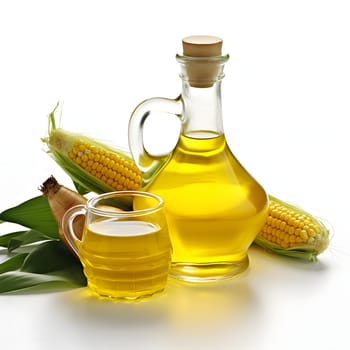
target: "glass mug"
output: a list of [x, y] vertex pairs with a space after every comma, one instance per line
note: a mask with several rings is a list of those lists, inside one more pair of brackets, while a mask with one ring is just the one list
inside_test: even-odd
[[[88, 287], [99, 296], [113, 299], [128, 300], [133, 300], [149, 296], [164, 290], [167, 282], [172, 250], [164, 210], [164, 202], [162, 198], [152, 193], [137, 191], [121, 191], [102, 194], [91, 199], [84, 205], [78, 205], [68, 210], [63, 218], [63, 232], [68, 243], [81, 260], [88, 283]], [[78, 238], [73, 228], [73, 222], [78, 215], [85, 215], [85, 221], [82, 239]]]

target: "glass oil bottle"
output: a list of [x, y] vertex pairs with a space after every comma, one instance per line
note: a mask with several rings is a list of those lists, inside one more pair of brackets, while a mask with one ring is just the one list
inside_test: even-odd
[[[244, 168], [229, 149], [223, 129], [221, 99], [221, 81], [224, 76], [223, 68], [229, 57], [221, 54], [222, 42], [220, 38], [208, 36], [193, 36], [183, 39], [183, 55], [176, 56], [181, 68], [182, 92], [178, 99], [152, 98], [143, 102], [134, 110], [129, 123], [129, 146], [138, 167], [147, 174], [163, 164], [162, 168], [146, 185], [145, 190], [158, 194], [164, 198], [170, 235], [173, 248], [171, 276], [187, 282], [210, 282], [234, 277], [245, 271], [249, 264], [248, 249], [265, 222], [267, 216], [268, 200], [266, 193], [262, 187]], [[175, 149], [164, 158], [153, 156], [146, 151], [143, 142], [143, 127], [148, 116], [155, 110], [174, 114], [181, 120], [181, 131]]]

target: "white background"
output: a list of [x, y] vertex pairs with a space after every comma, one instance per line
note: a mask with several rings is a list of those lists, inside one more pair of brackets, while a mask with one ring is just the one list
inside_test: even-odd
[[[181, 51], [181, 38], [194, 34], [220, 35], [224, 40], [223, 51], [231, 57], [225, 68], [226, 76], [223, 82], [223, 106], [226, 137], [234, 154], [271, 194], [299, 205], [315, 215], [327, 219], [333, 228], [330, 247], [315, 264], [307, 264], [267, 254], [256, 248], [250, 248], [251, 265], [247, 274], [238, 280], [209, 287], [186, 286], [171, 282], [166, 293], [147, 302], [133, 305], [103, 302], [89, 298], [80, 290], [48, 294], [0, 296], [0, 317], [1, 343], [12, 349], [197, 349], [350, 349], [348, 320], [350, 288], [349, 172], [350, 62], [350, 4], [347, 0], [183, 1], [52, 1], [4, 1], [0, 2], [0, 102], [1, 134], [0, 211], [38, 195], [38, 186], [52, 173], [61, 183], [71, 186], [69, 179], [44, 151], [40, 138], [46, 135], [48, 114], [59, 100], [64, 102], [61, 126], [71, 131], [80, 132], [127, 148], [127, 127], [130, 114], [138, 102], [153, 96], [176, 97], [180, 92], [179, 67], [174, 55]], [[7, 232], [3, 224], [0, 232]]]

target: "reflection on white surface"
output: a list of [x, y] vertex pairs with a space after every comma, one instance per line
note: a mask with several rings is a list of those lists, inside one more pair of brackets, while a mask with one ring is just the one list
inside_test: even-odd
[[[250, 269], [239, 278], [214, 284], [202, 285], [185, 284], [170, 279], [167, 289], [163, 294], [135, 303], [119, 303], [98, 299], [89, 292], [86, 287], [60, 294], [55, 302], [57, 306], [56, 321], [61, 324], [69, 323], [74, 325], [75, 330], [70, 332], [69, 345], [91, 347], [98, 346], [99, 340], [104, 338], [105, 345], [127, 344], [144, 349], [225, 349], [235, 346], [239, 349], [266, 349], [263, 345], [257, 348], [257, 344], [271, 343], [277, 329], [280, 334], [276, 339], [282, 344], [283, 338], [288, 337], [291, 319], [295, 324], [295, 313], [307, 311], [314, 324], [318, 322], [322, 328], [323, 321], [313, 317], [320, 304], [325, 305], [323, 311], [327, 313], [327, 297], [331, 292], [332, 275], [329, 257], [325, 256], [315, 265], [266, 253], [259, 248], [252, 247], [249, 252], [251, 264]], [[299, 321], [299, 332], [311, 341], [307, 325], [311, 321], [304, 319]], [[88, 336], [85, 341], [80, 335], [84, 333], [94, 333], [94, 337]], [[289, 344], [297, 344], [297, 339], [291, 338]]]
[[226, 320], [231, 322], [236, 318], [241, 320], [252, 308], [257, 310], [259, 306], [256, 293], [252, 289], [247, 279], [243, 279], [207, 285], [190, 285], [178, 282], [170, 279], [166, 291], [149, 299], [128, 303], [120, 303], [96, 298], [85, 288], [67, 293], [63, 301], [66, 306], [71, 305], [74, 310], [74, 317], [84, 319], [90, 315], [94, 315], [95, 320], [99, 319], [103, 322], [113, 321], [124, 325], [128, 323], [134, 325], [141, 321], [149, 323], [167, 322], [171, 327], [182, 328], [190, 327], [195, 324], [199, 327], [216, 327]]
[[[106, 335], [115, 333], [117, 338], [125, 340], [129, 337], [132, 344], [138, 343], [138, 337], [145, 337], [149, 329], [158, 329], [162, 336], [158, 340], [162, 346], [172, 349], [180, 346], [185, 349], [197, 345], [215, 346], [218, 336], [223, 338], [228, 331], [230, 337], [240, 337], [243, 332], [248, 330], [246, 322], [254, 315], [254, 321], [259, 325], [262, 321], [263, 311], [259, 301], [258, 293], [250, 284], [246, 275], [238, 279], [230, 281], [207, 285], [190, 285], [170, 280], [167, 289], [163, 294], [135, 303], [119, 303], [98, 299], [85, 288], [64, 293], [60, 299], [61, 308], [64, 312], [59, 316], [68, 319], [75, 324], [81, 335], [82, 328], [87, 332], [95, 332]], [[74, 334], [70, 341], [81, 344], [83, 339], [74, 339]], [[168, 339], [169, 343], [167, 345], [164, 339]], [[175, 334], [182, 334], [179, 338]]]
[[[297, 261], [266, 253], [259, 248], [254, 247], [249, 250], [251, 264], [249, 270], [239, 278], [229, 281], [208, 285], [189, 285], [170, 280], [167, 289], [164, 293], [143, 301], [132, 303], [120, 303], [99, 299], [92, 295], [86, 287], [59, 293], [32, 294], [4, 296], [0, 297], [1, 314], [0, 323], [1, 328], [10, 331], [3, 334], [4, 341], [11, 341], [14, 350], [24, 345], [29, 349], [37, 350], [46, 349], [104, 349], [164, 349], [168, 350], [219, 349], [241, 349], [245, 350], [290, 349], [300, 348], [300, 339], [304, 339], [302, 349], [313, 348], [315, 341], [319, 349], [329, 349], [328, 345], [336, 339], [346, 340], [347, 324], [339, 321], [343, 313], [349, 311], [348, 297], [349, 293], [348, 278], [348, 268], [350, 261], [349, 251], [327, 252], [320, 257], [320, 261], [314, 264]], [[14, 337], [14, 331], [22, 333], [23, 337]], [[294, 336], [293, 329], [298, 330], [298, 337]], [[59, 334], [59, 341], [55, 341]]]

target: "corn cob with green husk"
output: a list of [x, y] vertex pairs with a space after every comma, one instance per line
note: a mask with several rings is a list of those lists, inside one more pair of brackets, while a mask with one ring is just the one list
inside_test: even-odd
[[[142, 189], [145, 183], [149, 181], [160, 168], [155, 169], [153, 173], [142, 173], [137, 167], [129, 153], [116, 148], [111, 148], [88, 137], [80, 134], [72, 133], [56, 127], [54, 114], [58, 106], [54, 110], [49, 116], [49, 134], [47, 138], [42, 139], [48, 146], [48, 152], [61, 167], [72, 179], [78, 188], [93, 192], [100, 193], [118, 190], [137, 190]], [[329, 243], [329, 232], [323, 223], [304, 211], [269, 195], [270, 202], [269, 207], [269, 213], [266, 223], [256, 238], [255, 243], [260, 246], [275, 253], [316, 262], [318, 255], [326, 249]]]
[[258, 245], [270, 251], [280, 254], [292, 257], [299, 258], [310, 261], [316, 261], [318, 255], [328, 247], [329, 241], [329, 231], [323, 223], [305, 211], [290, 204], [284, 202], [270, 195], [269, 198], [269, 211], [267, 220], [261, 231], [256, 238], [254, 242]]
[[102, 193], [119, 190], [138, 190], [142, 188], [143, 175], [127, 152], [120, 149], [110, 147], [87, 136], [69, 132], [63, 129], [56, 127], [55, 117], [55, 113], [59, 105], [49, 114], [49, 120], [48, 137], [41, 139], [48, 145], [48, 152], [63, 170], [69, 175], [80, 190], [86, 192], [91, 192]]

